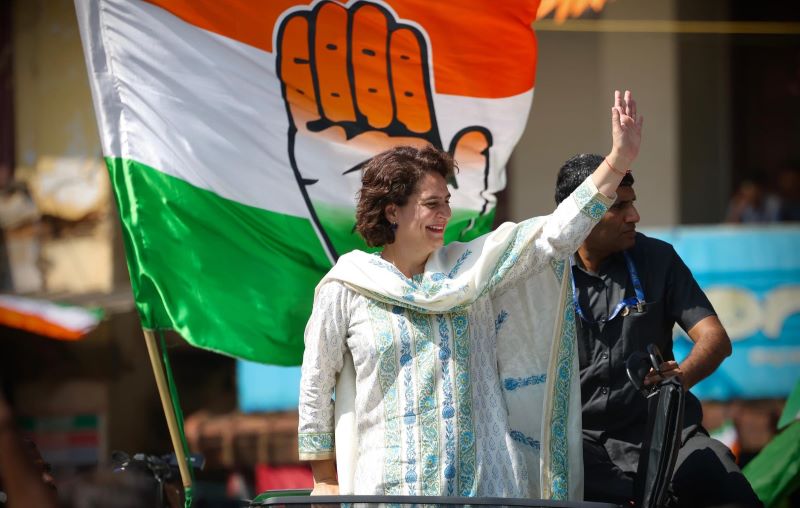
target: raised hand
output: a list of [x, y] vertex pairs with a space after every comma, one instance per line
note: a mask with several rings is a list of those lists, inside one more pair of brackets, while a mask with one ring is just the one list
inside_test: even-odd
[[614, 103], [612, 110], [612, 152], [621, 160], [627, 163], [623, 166], [627, 169], [638, 155], [641, 142], [641, 135], [644, 117], [637, 114], [637, 106], [630, 91], [626, 90], [623, 95], [616, 89]]
[[[281, 80], [289, 126], [289, 156], [296, 178], [322, 242], [332, 261], [339, 253], [359, 246], [352, 231], [355, 194], [360, 187], [360, 168], [371, 156], [398, 144], [419, 145], [429, 144], [444, 149], [436, 118], [427, 42], [421, 28], [400, 22], [386, 7], [361, 1], [344, 7], [341, 3], [322, 1], [309, 10], [296, 10], [286, 15], [279, 26], [276, 38], [278, 75]], [[489, 168], [489, 149], [492, 137], [488, 130], [479, 126], [468, 126], [453, 135], [448, 148], [459, 163], [461, 171], [452, 184], [481, 199]], [[484, 199], [483, 212], [487, 211], [488, 199]]]

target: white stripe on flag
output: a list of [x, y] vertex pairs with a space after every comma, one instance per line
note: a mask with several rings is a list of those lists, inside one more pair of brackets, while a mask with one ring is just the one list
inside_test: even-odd
[[68, 330], [87, 333], [99, 323], [99, 318], [97, 314], [81, 307], [59, 305], [46, 300], [29, 298], [10, 295], [0, 295], [0, 306], [12, 310], [21, 314], [39, 317], [45, 321], [59, 326]]

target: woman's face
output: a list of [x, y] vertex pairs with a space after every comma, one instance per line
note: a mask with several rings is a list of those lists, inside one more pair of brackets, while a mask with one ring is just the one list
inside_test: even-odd
[[452, 214], [449, 203], [450, 195], [446, 181], [440, 174], [428, 172], [419, 182], [415, 191], [404, 206], [391, 205], [387, 206], [386, 214], [389, 221], [397, 223], [397, 229], [395, 233], [395, 243], [404, 248], [414, 248], [429, 254], [443, 245], [443, 238], [445, 227]]

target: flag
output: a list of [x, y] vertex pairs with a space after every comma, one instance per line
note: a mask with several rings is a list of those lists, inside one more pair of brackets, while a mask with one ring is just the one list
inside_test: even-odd
[[742, 472], [751, 484], [755, 492], [766, 508], [792, 506], [791, 500], [800, 490], [800, 381], [799, 379], [787, 401], [777, 426], [778, 432], [766, 446], [743, 468]]
[[280, 365], [298, 364], [302, 359], [304, 325], [311, 311], [313, 288], [342, 253], [367, 248], [354, 229], [354, 208], [362, 164], [375, 154], [396, 145], [433, 145], [454, 154], [460, 168], [452, 187], [453, 215], [444, 240], [469, 240], [491, 229], [497, 194], [505, 185], [505, 165], [525, 126], [534, 91], [537, 45], [532, 27], [539, 0], [429, 2], [425, 0], [298, 1], [294, 0], [75, 0], [80, 30], [105, 159], [119, 210], [133, 292], [143, 327], [174, 329], [195, 346], [251, 360]]
[[47, 300], [4, 294], [0, 294], [0, 325], [20, 329], [46, 337], [59, 340], [74, 341], [82, 338], [96, 327], [104, 317], [104, 312], [98, 308], [86, 308], [78, 306], [55, 303]]

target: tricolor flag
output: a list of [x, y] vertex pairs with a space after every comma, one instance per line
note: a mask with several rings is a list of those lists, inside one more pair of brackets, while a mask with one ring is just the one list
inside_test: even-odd
[[362, 164], [375, 154], [397, 144], [431, 144], [453, 153], [461, 169], [453, 183], [453, 216], [445, 240], [470, 239], [489, 230], [495, 213], [495, 194], [505, 186], [505, 165], [525, 126], [534, 90], [537, 47], [532, 27], [539, 0], [484, 1], [360, 0], [352, 2], [279, 0], [75, 0], [104, 154], [120, 213], [134, 295], [144, 327], [174, 329], [195, 346], [258, 361], [284, 365], [298, 364], [303, 354], [303, 330], [312, 305], [313, 288], [341, 253], [366, 246], [354, 231], [354, 208]]
[[104, 315], [103, 309], [95, 308], [86, 308], [78, 306], [54, 303], [48, 300], [5, 294], [0, 294], [0, 325], [23, 330], [46, 337], [59, 340], [71, 341], [80, 339], [97, 327]]

